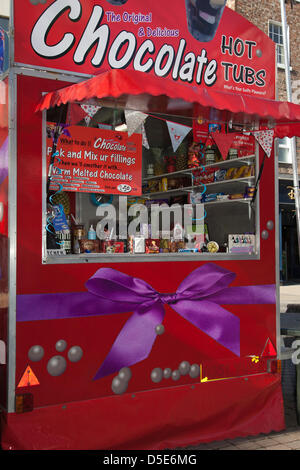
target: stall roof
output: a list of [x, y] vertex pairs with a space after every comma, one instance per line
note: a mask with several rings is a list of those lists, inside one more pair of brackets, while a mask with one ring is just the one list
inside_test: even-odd
[[246, 94], [241, 94], [215, 90], [211, 88], [192, 85], [172, 80], [164, 77], [160, 78], [151, 74], [124, 69], [112, 69], [89, 79], [58, 90], [45, 94], [37, 106], [36, 110], [40, 111], [64, 104], [99, 99], [114, 99], [117, 105], [129, 109], [135, 109], [146, 112], [159, 112], [171, 114], [178, 112], [186, 114], [187, 110], [190, 116], [199, 117], [211, 121], [226, 122], [231, 121], [245, 125], [255, 125], [261, 128], [275, 127], [275, 137], [285, 137], [300, 136], [300, 105], [295, 104], [284, 101], [276, 101]]

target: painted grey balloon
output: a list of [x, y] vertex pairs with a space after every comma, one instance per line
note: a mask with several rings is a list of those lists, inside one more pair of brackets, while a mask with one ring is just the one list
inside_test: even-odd
[[269, 236], [269, 232], [267, 230], [263, 230], [261, 234], [262, 239], [266, 240], [266, 238], [267, 240]]
[[169, 379], [171, 376], [172, 372], [171, 368], [165, 368], [163, 372], [163, 376], [165, 379]]
[[130, 368], [126, 367], [124, 367], [119, 371], [118, 376], [122, 381], [126, 381], [127, 382], [131, 379], [132, 375]]
[[128, 387], [128, 382], [123, 380], [121, 380], [119, 376], [117, 376], [113, 378], [112, 383], [112, 387], [111, 385], [112, 391], [116, 394], [121, 394], [125, 393]]
[[164, 325], [160, 324], [155, 327], [155, 331], [157, 335], [161, 335], [165, 332], [165, 328]]
[[195, 364], [191, 365], [191, 366], [189, 374], [191, 378], [197, 378], [200, 374], [200, 366], [198, 364]]
[[77, 362], [81, 359], [83, 355], [83, 351], [81, 347], [79, 346], [74, 346], [70, 348], [68, 352], [68, 359], [72, 362]]
[[66, 349], [67, 345], [67, 342], [64, 340], [59, 340], [58, 342], [57, 340], [55, 347], [58, 352], [62, 352]]
[[39, 2], [39, 0], [30, 0], [30, 3], [34, 4], [32, 5], [37, 5]]
[[151, 373], [151, 378], [152, 382], [159, 383], [163, 378], [163, 372], [161, 368], [154, 368]]
[[35, 345], [30, 348], [28, 352], [28, 357], [31, 361], [35, 362], [39, 361], [43, 358], [44, 354], [44, 350], [42, 346], [38, 345]]
[[64, 373], [66, 369], [67, 365], [66, 359], [64, 357], [57, 355], [58, 356], [54, 356], [48, 361], [47, 368], [48, 373], [52, 376], [58, 376]]
[[179, 371], [180, 370], [174, 370], [172, 373], [172, 379], [175, 381], [179, 380], [181, 375]]
[[257, 57], [260, 57], [258, 58], [262, 57], [262, 51], [259, 49], [257, 49], [256, 52]]
[[179, 366], [179, 368], [178, 368], [181, 375], [183, 375], [183, 376], [188, 374], [190, 370], [190, 365], [188, 361], [182, 361]]
[[269, 220], [266, 225], [267, 225], [268, 230], [273, 230], [274, 226], [274, 222], [271, 220]]

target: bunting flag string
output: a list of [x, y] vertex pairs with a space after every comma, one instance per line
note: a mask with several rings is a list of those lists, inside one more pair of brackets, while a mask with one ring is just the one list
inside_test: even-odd
[[274, 129], [269, 130], [251, 131], [257, 141], [263, 149], [268, 157], [270, 157], [272, 149], [274, 137]]
[[[137, 132], [142, 133], [142, 144], [145, 148], [150, 149], [145, 127], [145, 120], [149, 117], [156, 118], [166, 122], [170, 137], [173, 150], [175, 152], [184, 139], [192, 129], [191, 127], [171, 121], [169, 121], [161, 117], [133, 110], [125, 110], [125, 120], [127, 127], [128, 137]], [[206, 146], [214, 142], [217, 146], [224, 160], [226, 159], [229, 150], [236, 136], [242, 133], [247, 135], [252, 134], [263, 149], [268, 157], [270, 157], [275, 136], [274, 129], [265, 129], [261, 130], [244, 132], [231, 132], [227, 133], [218, 131], [213, 132], [209, 132], [206, 144]], [[68, 118], [69, 124], [74, 124], [84, 119], [88, 126], [90, 121], [101, 107], [101, 106], [83, 104], [81, 105], [71, 106], [68, 113]]]

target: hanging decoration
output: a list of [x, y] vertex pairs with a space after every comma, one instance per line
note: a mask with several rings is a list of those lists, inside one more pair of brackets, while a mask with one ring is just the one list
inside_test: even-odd
[[84, 118], [87, 126], [88, 126], [91, 120], [101, 107], [101, 106], [92, 105], [82, 104], [81, 107], [86, 114], [86, 115]]
[[211, 135], [220, 152], [224, 161], [226, 158], [234, 140], [236, 133], [228, 133], [228, 134], [221, 132], [212, 132]]
[[251, 131], [256, 140], [260, 145], [267, 155], [269, 157], [270, 157], [272, 149], [274, 137], [274, 129], [270, 130]]
[[76, 125], [81, 121], [85, 119], [86, 115], [86, 113], [79, 104], [74, 103], [70, 103], [69, 102], [68, 107], [66, 122], [70, 125]]
[[192, 129], [192, 128], [185, 125], [180, 124], [168, 121], [166, 121], [168, 128], [170, 136], [173, 149], [174, 153], [175, 152], [186, 136]]
[[139, 111], [127, 110], [125, 110], [125, 117], [127, 128], [128, 136], [130, 136], [134, 133], [138, 131], [138, 130], [142, 125], [142, 134], [143, 132], [144, 123], [148, 115]]

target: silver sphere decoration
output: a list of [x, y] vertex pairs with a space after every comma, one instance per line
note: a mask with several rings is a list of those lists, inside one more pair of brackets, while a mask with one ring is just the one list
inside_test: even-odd
[[190, 365], [188, 361], [182, 361], [179, 366], [179, 368], [178, 368], [181, 375], [184, 376], [188, 374], [190, 370]]
[[59, 340], [58, 342], [57, 340], [55, 347], [58, 352], [62, 352], [66, 349], [67, 345], [67, 342], [64, 340]]
[[262, 58], [262, 51], [259, 49], [257, 49], [256, 52], [256, 56], [260, 58], [261, 56]]
[[269, 232], [267, 230], [263, 230], [261, 234], [262, 239], [267, 240], [269, 236]]
[[172, 373], [172, 380], [176, 381], [180, 379], [181, 374], [180, 374], [179, 370], [174, 370]]
[[159, 383], [163, 378], [163, 372], [161, 368], [154, 368], [151, 373], [151, 378], [152, 382], [157, 383]]
[[112, 383], [112, 387], [111, 385], [112, 390], [114, 393], [119, 395], [125, 393], [128, 387], [128, 382], [121, 380], [119, 376], [117, 376], [113, 378]]
[[274, 222], [271, 220], [269, 220], [266, 225], [268, 230], [273, 230], [274, 226]]
[[118, 376], [122, 381], [126, 381], [127, 382], [131, 379], [132, 375], [130, 368], [126, 367], [124, 367], [119, 371]]
[[165, 379], [169, 379], [171, 376], [172, 372], [171, 368], [165, 368], [163, 372], [163, 376]]
[[165, 329], [164, 325], [160, 324], [155, 327], [155, 331], [157, 335], [161, 335], [164, 334], [165, 330]]
[[77, 346], [74, 346], [70, 348], [68, 352], [68, 359], [72, 362], [77, 362], [81, 359], [83, 355], [83, 351], [81, 347]]
[[197, 378], [200, 374], [200, 366], [198, 364], [195, 364], [191, 365], [191, 366], [189, 374], [191, 378]]
[[28, 357], [31, 361], [35, 362], [39, 361], [43, 358], [44, 354], [44, 350], [42, 346], [38, 345], [35, 345], [30, 348], [28, 352]]
[[64, 357], [57, 355], [58, 356], [54, 356], [48, 361], [47, 368], [48, 373], [52, 376], [59, 376], [65, 372], [67, 365], [67, 363]]

